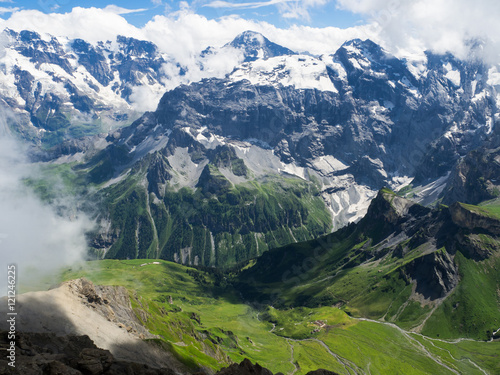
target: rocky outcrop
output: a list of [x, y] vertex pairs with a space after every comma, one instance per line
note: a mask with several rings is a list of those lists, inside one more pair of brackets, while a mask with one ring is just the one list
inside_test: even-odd
[[223, 146], [217, 146], [214, 150], [210, 150], [207, 155], [209, 159], [212, 164], [219, 168], [226, 168], [230, 170], [235, 176], [244, 177], [248, 177], [249, 171], [245, 164], [243, 160], [237, 157], [236, 153], [233, 147], [225, 145]]
[[[405, 238], [411, 238], [414, 234], [415, 222], [424, 222], [430, 218], [431, 210], [415, 203], [411, 201], [398, 196], [393, 192], [388, 189], [383, 188], [372, 201], [365, 216], [359, 223], [360, 229], [369, 234], [373, 237], [374, 244], [384, 241], [387, 237], [396, 235], [401, 233]], [[423, 237], [421, 241], [425, 241], [433, 235], [429, 233]]]
[[443, 198], [443, 203], [450, 204], [457, 201], [472, 204], [477, 204], [483, 201], [498, 197], [500, 193], [500, 127], [497, 125], [494, 132], [484, 146], [467, 154], [453, 169], [446, 187], [442, 194]]
[[[128, 291], [124, 287], [98, 286], [85, 279], [79, 279], [66, 282], [55, 288], [48, 291], [25, 293], [16, 297], [16, 308], [19, 318], [16, 327], [16, 333], [30, 337], [45, 337], [39, 346], [41, 351], [35, 348], [41, 359], [51, 350], [57, 353], [71, 355], [65, 348], [72, 348], [77, 354], [76, 358], [70, 359], [62, 364], [71, 367], [78, 362], [78, 368], [88, 366], [87, 370], [79, 370], [88, 375], [93, 368], [99, 373], [106, 373], [105, 369], [113, 360], [109, 354], [118, 361], [127, 361], [141, 363], [135, 367], [171, 368], [184, 373], [185, 368], [171, 353], [145, 340], [155, 338], [138, 319], [136, 313], [132, 308]], [[44, 335], [69, 336], [89, 336], [85, 338], [63, 340], [60, 348], [56, 345], [54, 349], [50, 343], [51, 339], [47, 339]], [[88, 348], [84, 356], [80, 358], [80, 349], [74, 349], [74, 340], [79, 343], [82, 339], [85, 345], [81, 349]], [[5, 330], [9, 328], [6, 322], [0, 322], [0, 329]], [[1, 303], [0, 313], [5, 314], [6, 303]], [[21, 355], [24, 348], [20, 339]], [[30, 374], [30, 372], [19, 372], [19, 374]], [[32, 336], [37, 333], [41, 336]], [[59, 363], [52, 366], [61, 366]]]
[[500, 235], [500, 221], [479, 207], [475, 206], [469, 206], [456, 202], [449, 207], [449, 209], [453, 222], [460, 227], [469, 229], [470, 230], [480, 230], [485, 231], [494, 235]]
[[459, 279], [458, 266], [453, 262], [453, 257], [444, 250], [442, 250], [417, 258], [404, 267], [402, 271], [406, 277], [415, 282], [416, 285], [415, 292], [421, 295], [425, 299], [433, 301], [434, 300], [444, 298], [458, 285]]
[[218, 170], [216, 167], [210, 165], [206, 165], [201, 174], [198, 182], [196, 187], [200, 187], [205, 194], [210, 194], [219, 195], [224, 193], [228, 191], [231, 186], [231, 182], [226, 179]]
[[89, 43], [81, 39], [76, 39], [72, 42], [71, 47], [78, 57], [78, 62], [99, 82], [104, 86], [107, 86], [114, 78], [112, 73], [108, 65], [102, 49], [98, 47], [96, 48]]
[[109, 321], [114, 323], [121, 328], [140, 339], [150, 339], [157, 337], [151, 334], [142, 324], [138, 319], [132, 308], [129, 293], [124, 287], [118, 286], [103, 286], [95, 285], [90, 281], [84, 278], [67, 282], [68, 287], [76, 294], [79, 295], [85, 305], [89, 306]]
[[[31, 333], [21, 332], [16, 335], [14, 348], [15, 354], [15, 367], [9, 366], [5, 355], [0, 358], [0, 375], [36, 375], [40, 374], [53, 375], [120, 375], [124, 374], [147, 375], [173, 375], [177, 373], [173, 370], [168, 368], [159, 369], [143, 364], [118, 360], [107, 350], [98, 348], [88, 336], [77, 336], [67, 335], [61, 336], [51, 333]], [[11, 342], [6, 331], [0, 331], [0, 349], [4, 352], [11, 349]]]
[[223, 48], [231, 47], [242, 51], [244, 55], [244, 62], [254, 61], [260, 58], [267, 59], [271, 57], [296, 54], [289, 49], [272, 42], [261, 34], [253, 31], [245, 31], [237, 36], [233, 41], [225, 45]]
[[155, 193], [157, 197], [163, 197], [164, 195], [165, 185], [172, 177], [171, 171], [172, 169], [167, 159], [163, 157], [163, 155], [159, 153], [155, 153], [152, 157], [153, 159], [149, 165], [146, 177], [148, 182], [148, 191]]
[[[274, 375], [271, 371], [261, 366], [257, 363], [255, 365], [250, 362], [252, 361], [245, 359], [239, 364], [233, 364], [230, 366], [219, 371], [216, 375]], [[328, 370], [320, 369], [313, 371], [309, 372], [305, 375], [339, 375], [335, 372], [330, 371]], [[280, 373], [276, 373], [278, 374], [283, 375]]]

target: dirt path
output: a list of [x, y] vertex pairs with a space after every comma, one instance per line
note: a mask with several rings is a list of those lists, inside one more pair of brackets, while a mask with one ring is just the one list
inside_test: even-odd
[[286, 340], [289, 345], [291, 350], [291, 354], [290, 363], [294, 366], [294, 370], [290, 373], [290, 375], [294, 375], [299, 369], [296, 364], [294, 360], [294, 347], [292, 343], [293, 340], [289, 339], [286, 339]]
[[[461, 374], [455, 370], [444, 363], [438, 358], [428, 351], [426, 347], [419, 341], [412, 337], [411, 337], [410, 333], [404, 330], [398, 326], [392, 323], [384, 322], [363, 318], [355, 318], [356, 320], [374, 322], [372, 323], [384, 324], [389, 325], [398, 330], [408, 339], [408, 341], [412, 343], [422, 351], [425, 355], [436, 363], [457, 375]], [[425, 338], [425, 336], [415, 332], [412, 333]], [[442, 340], [444, 342], [448, 342], [443, 340]]]

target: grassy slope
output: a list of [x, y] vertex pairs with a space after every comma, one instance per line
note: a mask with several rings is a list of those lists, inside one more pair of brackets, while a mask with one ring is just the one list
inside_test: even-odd
[[[104, 191], [106, 205], [114, 224], [123, 233], [107, 254], [108, 258], [160, 258], [172, 260], [181, 255], [180, 249], [190, 249], [191, 263], [197, 256], [199, 264], [223, 267], [253, 258], [270, 248], [281, 246], [288, 243], [310, 239], [329, 231], [331, 227], [331, 218], [315, 187], [311, 184], [295, 179], [272, 177], [261, 183], [254, 181], [232, 187], [216, 197], [206, 196], [201, 191], [184, 188], [177, 191], [168, 190], [163, 200], [159, 202], [148, 198], [140, 180], [136, 175]], [[157, 238], [154, 237], [153, 222], [156, 228]], [[134, 239], [137, 231], [140, 240]]]
[[[144, 185], [146, 171], [141, 163], [134, 166], [131, 173], [119, 182], [107, 187], [104, 182], [113, 174], [111, 158], [127, 161], [127, 154], [118, 146], [95, 165], [69, 164], [44, 164], [40, 166], [40, 175], [25, 181], [44, 201], [52, 202], [61, 195], [85, 197], [80, 200], [91, 208], [92, 214], [98, 212], [112, 221], [112, 229], [119, 233], [117, 240], [105, 256], [109, 258], [125, 259], [142, 258], [159, 258], [171, 260], [182, 257], [180, 249], [189, 249], [192, 264], [197, 257], [198, 264], [221, 267], [227, 267], [258, 256], [269, 249], [298, 241], [304, 241], [329, 232], [332, 224], [330, 214], [320, 196], [316, 184], [303, 180], [275, 175], [265, 176], [258, 181], [250, 181], [230, 187], [215, 197], [204, 193], [202, 189], [182, 188], [178, 190], [168, 187], [164, 199], [158, 200], [148, 194]], [[96, 252], [97, 256], [102, 256], [102, 252]]]
[[[452, 338], [467, 337], [487, 340], [500, 326], [500, 296], [498, 292], [500, 285], [500, 253], [490, 244], [499, 240], [485, 234], [474, 234], [476, 243], [494, 252], [488, 259], [480, 261], [465, 257], [459, 250], [455, 256], [455, 263], [459, 266], [460, 281], [458, 286], [446, 300], [434, 312], [431, 307], [411, 298], [413, 285], [403, 277], [405, 266], [428, 251], [426, 244], [412, 248], [402, 257], [390, 253], [379, 256], [368, 255], [372, 250], [370, 239], [371, 235], [354, 227], [345, 229], [317, 240], [287, 246], [264, 254], [256, 265], [242, 273], [240, 288], [249, 299], [257, 301], [264, 299], [279, 307], [304, 306], [339, 305], [352, 316], [383, 320], [395, 323], [402, 328], [411, 329], [420, 326], [431, 313], [422, 330], [427, 335], [438, 338]], [[470, 206], [475, 212], [486, 211], [489, 218], [498, 206], [491, 204], [484, 207]]]
[[[376, 322], [358, 320], [350, 317], [342, 311], [331, 307], [279, 310], [269, 307], [259, 311], [242, 301], [231, 287], [224, 287], [224, 277], [215, 273], [207, 273], [164, 261], [157, 265], [149, 264], [140, 268], [141, 260], [120, 261], [116, 260], [87, 262], [79, 269], [67, 270], [62, 276], [64, 280], [84, 276], [96, 283], [107, 285], [123, 285], [130, 291], [134, 308], [149, 313], [146, 325], [153, 333], [162, 335], [164, 346], [168, 348], [182, 361], [194, 370], [199, 366], [215, 369], [221, 368], [231, 361], [239, 362], [246, 357], [276, 372], [291, 373], [296, 369], [298, 375], [321, 367], [345, 374], [363, 371], [373, 374], [401, 373], [408, 374], [445, 374], [453, 372], [443, 366], [440, 362], [460, 373], [479, 373], [477, 365], [492, 373], [498, 372], [498, 353], [500, 349], [500, 342], [484, 342], [464, 341], [455, 344], [406, 333], [393, 326]], [[190, 318], [196, 312], [201, 324]], [[170, 295], [173, 299], [173, 305], [167, 303]]]
[[487, 211], [492, 215], [495, 217], [500, 219], [500, 199], [494, 199], [480, 204], [480, 207]]

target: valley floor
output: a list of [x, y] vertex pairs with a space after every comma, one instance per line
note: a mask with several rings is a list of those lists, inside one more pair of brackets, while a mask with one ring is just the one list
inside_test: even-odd
[[167, 350], [190, 371], [204, 369], [209, 372], [216, 371], [232, 362], [241, 362], [245, 357], [275, 372], [298, 375], [321, 368], [344, 374], [500, 374], [500, 363], [498, 359], [500, 341], [483, 342], [468, 339], [450, 341], [430, 338], [420, 334], [406, 331], [393, 324], [373, 320], [352, 318], [340, 309], [332, 307], [307, 308], [303, 307], [281, 310], [262, 304], [256, 305], [245, 303], [234, 289], [226, 283], [224, 276], [215, 272], [206, 272], [163, 261], [154, 264], [151, 260], [130, 260], [126, 261], [107, 260], [84, 263], [78, 270], [67, 271], [62, 275], [65, 280], [86, 277], [97, 285], [122, 285], [129, 291], [133, 308], [138, 318]]

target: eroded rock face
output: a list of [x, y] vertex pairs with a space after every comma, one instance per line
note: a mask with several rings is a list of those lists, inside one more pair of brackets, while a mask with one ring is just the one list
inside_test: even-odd
[[67, 283], [70, 289], [82, 298], [83, 303], [91, 307], [109, 320], [128, 332], [141, 339], [156, 338], [156, 336], [151, 334], [138, 320], [132, 308], [128, 291], [123, 286], [97, 286], [87, 279], [81, 278], [82, 279], [72, 280]]
[[451, 214], [451, 217], [454, 223], [463, 228], [466, 228], [470, 230], [479, 229], [490, 233], [494, 235], [500, 235], [500, 221], [493, 218], [484, 213], [482, 213], [473, 209], [469, 209], [462, 204], [457, 202], [448, 207]]
[[498, 197], [500, 193], [500, 127], [495, 123], [495, 129], [483, 146], [470, 152], [456, 165], [452, 171], [447, 185], [442, 195], [444, 204], [451, 204], [457, 201], [472, 204], [477, 204], [483, 201]]
[[165, 157], [159, 153], [155, 153], [152, 157], [153, 159], [148, 169], [147, 175], [148, 187], [148, 191], [155, 193], [157, 197], [163, 197], [164, 195], [165, 184], [172, 178], [172, 173], [171, 175], [172, 168]]
[[423, 296], [424, 299], [434, 300], [443, 298], [458, 285], [459, 277], [457, 265], [454, 262], [453, 257], [445, 251], [439, 251], [417, 258], [404, 268], [408, 276], [411, 280], [416, 282], [415, 292]]
[[[19, 295], [16, 299], [16, 308], [19, 313], [16, 330], [23, 333], [50, 334], [61, 336], [88, 336], [94, 345], [110, 352], [117, 361], [128, 361], [145, 364], [150, 367], [160, 368], [164, 367], [173, 368], [181, 372], [185, 370], [183, 365], [169, 352], [145, 340], [158, 338], [149, 332], [139, 320], [131, 306], [131, 300], [128, 292], [124, 287], [102, 286], [97, 286], [85, 278], [66, 282], [55, 288], [47, 291], [26, 293]], [[88, 368], [99, 369], [97, 362], [93, 359], [95, 352], [88, 351], [85, 358]], [[0, 330], [5, 330], [9, 328], [7, 321], [0, 321]], [[0, 313], [5, 314], [6, 303], [0, 305]], [[149, 313], [145, 312], [144, 321], [148, 318]], [[95, 346], [84, 346], [92, 349]]]

